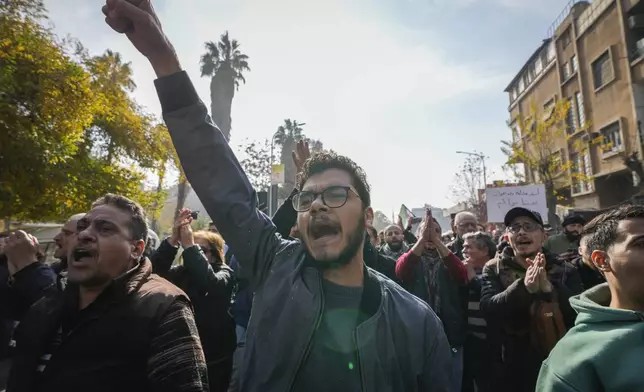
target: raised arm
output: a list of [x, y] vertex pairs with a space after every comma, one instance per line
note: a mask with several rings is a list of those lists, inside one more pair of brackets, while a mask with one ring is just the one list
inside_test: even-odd
[[271, 220], [258, 210], [257, 195], [224, 137], [211, 120], [206, 107], [200, 100], [187, 74], [182, 70], [174, 49], [163, 32], [158, 18], [149, 0], [140, 1], [138, 7], [125, 0], [110, 0], [103, 9], [108, 24], [117, 32], [126, 33], [128, 38], [138, 51], [148, 58], [158, 78], [155, 82], [165, 121], [187, 178], [203, 205], [250, 278], [256, 283], [260, 283], [268, 272], [280, 243]]

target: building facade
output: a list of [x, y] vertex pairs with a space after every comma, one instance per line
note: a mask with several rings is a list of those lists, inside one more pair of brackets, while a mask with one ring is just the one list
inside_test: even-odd
[[[635, 153], [641, 161], [642, 155], [641, 119], [644, 119], [644, 0], [595, 0], [591, 2], [572, 0], [550, 28], [548, 36], [533, 54], [505, 90], [509, 95], [510, 127], [517, 131], [516, 120], [520, 116], [527, 116], [536, 105], [539, 112], [547, 113], [559, 99], [570, 101], [567, 135], [562, 135], [556, 142], [556, 153], [569, 169], [556, 179], [555, 186], [559, 194], [570, 201], [575, 208], [606, 208], [625, 201], [640, 191], [637, 180], [624, 163], [625, 158]], [[525, 167], [527, 182], [540, 182], [534, 170]], [[580, 145], [589, 146], [579, 150]]]

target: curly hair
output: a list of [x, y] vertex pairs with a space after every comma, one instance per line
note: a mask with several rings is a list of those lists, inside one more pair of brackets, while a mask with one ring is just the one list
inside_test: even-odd
[[331, 169], [336, 169], [344, 171], [350, 175], [352, 181], [352, 185], [356, 188], [357, 193], [365, 206], [371, 206], [370, 191], [370, 187], [367, 181], [366, 174], [363, 169], [352, 160], [345, 156], [339, 155], [334, 152], [326, 152], [322, 153], [317, 153], [313, 155], [304, 163], [302, 171], [299, 175], [297, 186], [298, 189], [302, 189], [303, 186], [310, 177], [314, 175], [319, 174]]

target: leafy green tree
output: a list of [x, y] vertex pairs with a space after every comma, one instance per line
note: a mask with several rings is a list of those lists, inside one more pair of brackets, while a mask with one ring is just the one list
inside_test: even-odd
[[148, 209], [153, 208], [156, 192], [144, 191], [142, 168], [156, 168], [167, 153], [156, 137], [151, 117], [145, 114], [128, 95], [134, 87], [129, 66], [117, 53], [107, 51], [104, 55], [91, 58], [85, 55], [81, 47], [72, 50], [67, 42], [61, 41], [48, 29], [42, 26], [47, 14], [41, 0], [13, 0], [0, 2], [0, 168], [0, 218], [26, 220], [64, 220], [71, 214], [87, 210], [94, 199], [108, 192], [116, 192], [137, 200]]
[[230, 40], [228, 30], [221, 35], [219, 42], [215, 43], [211, 41], [205, 43], [206, 53], [202, 55], [200, 62], [201, 66], [201, 77], [211, 77], [210, 91], [211, 95], [211, 114], [214, 121], [219, 127], [228, 142], [231, 134], [231, 111], [233, 98], [241, 83], [245, 83], [244, 72], [249, 72], [248, 56], [242, 53], [240, 49], [240, 44], [236, 39]]
[[119, 53], [108, 50], [102, 55], [84, 59], [84, 64], [91, 77], [92, 86], [100, 103], [96, 112], [91, 126], [87, 129], [86, 140], [93, 152], [105, 158], [109, 164], [126, 159], [136, 162], [140, 167], [154, 168], [158, 160], [163, 158], [158, 154], [162, 151], [155, 133], [152, 116], [146, 114], [138, 104], [131, 98], [130, 94], [136, 88], [130, 63], [124, 62]]
[[38, 203], [47, 187], [62, 188], [67, 183], [51, 183], [58, 177], [53, 175], [53, 170], [73, 159], [86, 129], [90, 125], [97, 105], [97, 101], [86, 73], [81, 66], [71, 60], [53, 34], [38, 23], [45, 13], [41, 1], [24, 1], [0, 2], [0, 168], [0, 186], [4, 197], [0, 201], [0, 217], [21, 217], [22, 213]]
[[573, 124], [574, 119], [572, 115], [570, 101], [562, 99], [542, 111], [537, 110], [534, 102], [528, 114], [517, 117], [511, 125], [514, 140], [508, 141], [502, 141], [501, 151], [507, 156], [506, 167], [523, 166], [526, 174], [525, 178], [533, 183], [540, 183], [544, 184], [546, 195], [546, 201], [549, 212], [548, 220], [553, 227], [558, 226], [558, 219], [556, 215], [556, 205], [558, 201], [563, 201], [563, 196], [557, 191], [571, 186], [576, 182], [585, 182], [589, 180], [577, 166], [561, 154], [561, 147], [567, 144], [569, 150], [583, 155], [596, 140], [590, 140], [580, 137], [572, 137], [573, 134], [587, 130], [590, 124]]

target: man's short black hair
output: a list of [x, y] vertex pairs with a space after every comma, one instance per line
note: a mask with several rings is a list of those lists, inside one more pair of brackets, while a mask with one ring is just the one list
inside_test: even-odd
[[584, 228], [582, 234], [582, 238], [586, 243], [586, 253], [589, 258], [594, 250], [600, 250], [605, 251], [616, 242], [618, 237], [617, 228], [620, 221], [635, 218], [644, 218], [644, 206], [634, 205], [624, 205], [617, 208], [601, 214], [590, 221]]
[[365, 206], [367, 207], [371, 205], [370, 192], [370, 187], [367, 181], [366, 174], [362, 168], [349, 158], [332, 152], [325, 152], [323, 153], [317, 153], [313, 155], [304, 163], [302, 171], [299, 176], [298, 187], [301, 190], [306, 181], [312, 176], [326, 171], [330, 169], [336, 169], [344, 171], [348, 173], [352, 180], [352, 184], [355, 188], [357, 193]]
[[148, 228], [145, 211], [140, 204], [124, 196], [112, 194], [106, 194], [98, 199], [92, 204], [92, 208], [102, 205], [109, 205], [117, 208], [130, 214], [131, 218], [130, 229], [132, 235], [132, 239], [147, 241], [148, 235]]

